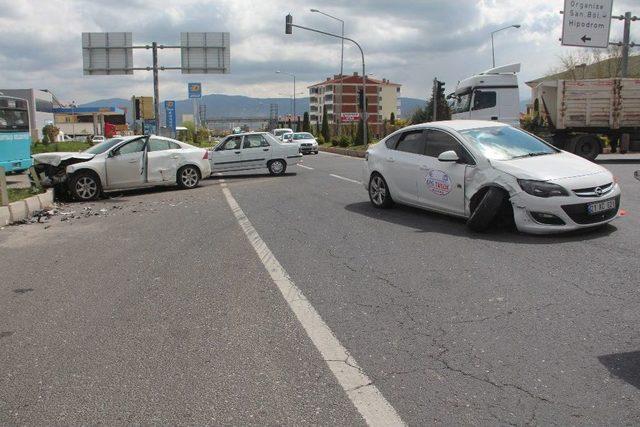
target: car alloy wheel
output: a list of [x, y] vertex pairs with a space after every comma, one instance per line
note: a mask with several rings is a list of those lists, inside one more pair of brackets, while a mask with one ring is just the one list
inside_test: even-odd
[[79, 198], [85, 200], [90, 200], [97, 196], [98, 190], [98, 185], [94, 178], [88, 176], [84, 176], [76, 181], [75, 192]]
[[369, 191], [372, 202], [378, 206], [382, 206], [384, 204], [387, 194], [386, 184], [384, 180], [381, 176], [377, 175], [371, 179]]
[[198, 184], [199, 180], [198, 172], [192, 167], [188, 167], [183, 169], [180, 178], [182, 183], [185, 188], [193, 188]]

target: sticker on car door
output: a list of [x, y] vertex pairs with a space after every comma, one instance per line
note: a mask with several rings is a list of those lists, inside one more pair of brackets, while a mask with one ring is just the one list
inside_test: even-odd
[[439, 196], [445, 196], [451, 192], [452, 188], [452, 183], [450, 178], [444, 171], [438, 170], [428, 170], [424, 178], [427, 188], [433, 193]]

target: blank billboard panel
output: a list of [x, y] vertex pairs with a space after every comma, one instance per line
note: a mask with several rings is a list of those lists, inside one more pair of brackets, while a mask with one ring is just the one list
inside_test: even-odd
[[181, 66], [183, 74], [226, 74], [230, 73], [230, 40], [228, 32], [183, 32], [181, 35]]
[[84, 32], [82, 36], [83, 64], [83, 69], [84, 75], [114, 75], [133, 74], [133, 63], [132, 32], [88, 33]]

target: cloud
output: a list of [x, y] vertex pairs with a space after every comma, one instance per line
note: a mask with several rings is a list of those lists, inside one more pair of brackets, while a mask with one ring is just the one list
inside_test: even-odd
[[[523, 27], [498, 33], [495, 38], [496, 59], [499, 64], [523, 62], [522, 81], [537, 78], [557, 65], [559, 55], [571, 49], [559, 46], [562, 0], [533, 0], [526, 2], [511, 0], [412, 0], [400, 2], [373, 0], [346, 3], [340, 0], [304, 3], [282, 0], [113, 0], [107, 2], [84, 0], [0, 0], [0, 87], [47, 87], [63, 100], [89, 101], [99, 99], [152, 93], [151, 74], [144, 71], [128, 76], [87, 77], [82, 75], [81, 36], [82, 31], [132, 31], [137, 45], [155, 41], [172, 44], [178, 43], [180, 31], [227, 31], [231, 33], [232, 75], [184, 76], [174, 71], [161, 72], [161, 98], [185, 98], [187, 81], [202, 80], [204, 93], [221, 93], [265, 97], [291, 92], [291, 80], [274, 72], [278, 69], [296, 73], [299, 90], [339, 71], [340, 40], [296, 29], [291, 37], [284, 34], [284, 15], [292, 13], [295, 23], [333, 32], [340, 32], [340, 23], [308, 10], [314, 7], [344, 19], [346, 35], [359, 41], [365, 50], [368, 72], [402, 84], [403, 96], [427, 97], [433, 77], [446, 81], [448, 90], [452, 90], [458, 80], [491, 67], [490, 31], [519, 22]], [[361, 71], [360, 52], [349, 43], [345, 43], [345, 72]], [[170, 66], [179, 64], [179, 52], [165, 50], [160, 52], [160, 64]], [[636, 0], [616, 0], [614, 10], [617, 15], [633, 8]], [[135, 51], [136, 66], [150, 65], [150, 51]], [[622, 23], [613, 21], [612, 39], [620, 38]], [[640, 24], [634, 24], [632, 34], [637, 42], [640, 38]]]

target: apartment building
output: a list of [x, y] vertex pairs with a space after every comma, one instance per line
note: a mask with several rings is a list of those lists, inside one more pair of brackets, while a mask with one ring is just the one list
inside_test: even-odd
[[[359, 121], [361, 117], [361, 112], [358, 106], [358, 92], [362, 87], [362, 77], [357, 72], [350, 75], [335, 75], [320, 83], [309, 86], [310, 106], [310, 120], [312, 124], [322, 124], [323, 113], [326, 109], [328, 121], [335, 133], [341, 126], [351, 126]], [[393, 83], [386, 79], [378, 80], [367, 77], [366, 84], [368, 123], [373, 132], [378, 135], [382, 132], [382, 127], [384, 120], [390, 120], [392, 112], [398, 118], [401, 112], [400, 97], [400, 84]]]

